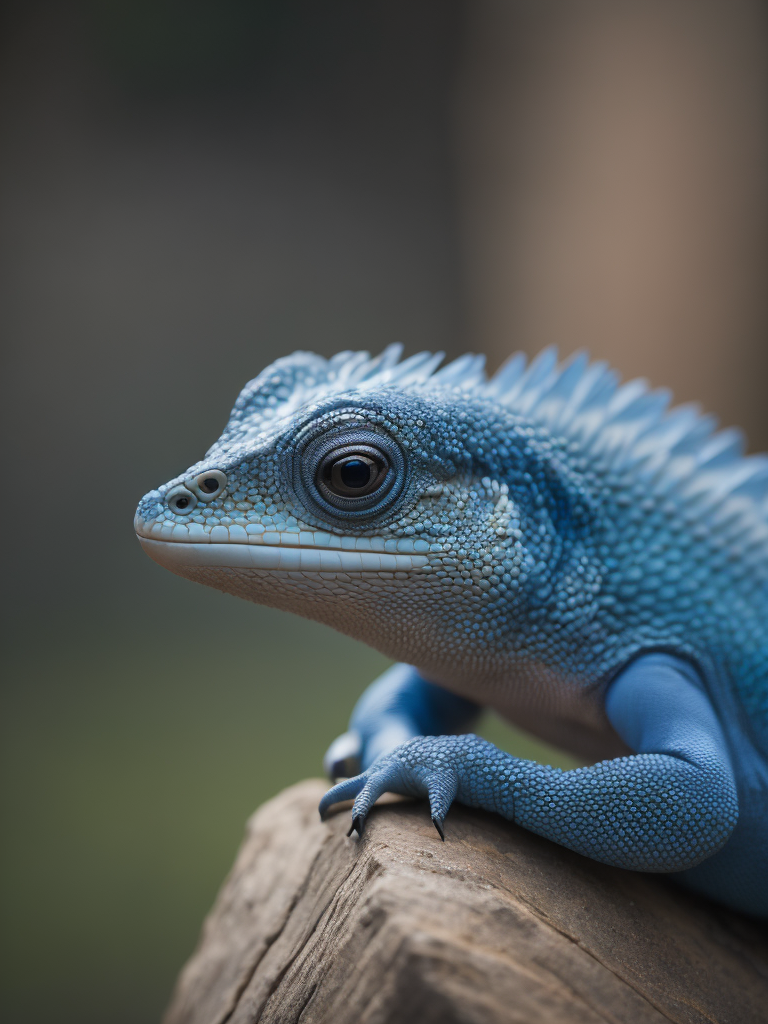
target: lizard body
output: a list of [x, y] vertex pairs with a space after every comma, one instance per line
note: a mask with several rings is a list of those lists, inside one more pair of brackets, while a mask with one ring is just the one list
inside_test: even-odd
[[[183, 576], [256, 601], [316, 619], [368, 643], [401, 663], [372, 685], [354, 711], [349, 731], [332, 746], [325, 761], [332, 776], [352, 775], [330, 791], [320, 808], [354, 795], [353, 826], [360, 834], [370, 805], [385, 790], [427, 796], [438, 831], [453, 798], [492, 810], [597, 860], [639, 870], [673, 872], [685, 884], [746, 912], [768, 916], [768, 458], [743, 456], [743, 439], [687, 405], [667, 412], [670, 396], [636, 381], [620, 386], [615, 371], [580, 354], [562, 365], [550, 349], [529, 364], [518, 354], [488, 381], [480, 357], [466, 356], [439, 370], [440, 357], [423, 353], [402, 362], [396, 345], [375, 358], [348, 351], [328, 360], [304, 352], [279, 360], [243, 389], [221, 437], [199, 464], [141, 499], [135, 521], [140, 540], [152, 558]], [[539, 736], [596, 763], [564, 773], [510, 756], [466, 731], [481, 705], [487, 706]]]

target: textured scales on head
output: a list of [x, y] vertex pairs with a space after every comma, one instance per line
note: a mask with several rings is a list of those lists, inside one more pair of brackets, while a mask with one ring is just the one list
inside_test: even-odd
[[328, 360], [309, 352], [299, 351], [278, 360], [247, 384], [240, 393], [225, 431], [216, 446], [251, 440], [277, 421], [322, 398], [351, 391], [377, 391], [389, 386], [405, 390], [421, 385], [432, 387], [455, 387], [466, 390], [476, 389], [485, 384], [484, 357], [469, 355], [462, 357], [435, 373], [445, 354], [420, 353], [401, 361], [402, 345], [392, 344], [374, 358], [366, 352], [343, 351]]
[[768, 554], [768, 532], [761, 528], [768, 519], [768, 456], [744, 456], [744, 435], [734, 428], [718, 431], [715, 416], [701, 414], [698, 405], [688, 404], [668, 409], [673, 395], [666, 389], [652, 389], [640, 378], [621, 385], [619, 374], [602, 361], [593, 361], [583, 352], [559, 363], [555, 346], [546, 348], [529, 362], [523, 352], [512, 355], [490, 379], [485, 375], [485, 356], [466, 354], [440, 368], [445, 353], [422, 352], [402, 360], [402, 346], [395, 343], [373, 358], [365, 351], [343, 351], [328, 359], [301, 350], [276, 361], [242, 389], [223, 434], [207, 455], [253, 440], [315, 401], [348, 392], [380, 392], [389, 388], [409, 392], [440, 390], [464, 392], [468, 397], [488, 400], [576, 444], [589, 457], [614, 470], [631, 469], [637, 480], [654, 492], [665, 493], [695, 510], [700, 525], [709, 521], [713, 527], [737, 521]]
[[421, 353], [404, 360], [398, 345], [373, 358], [363, 352], [343, 352], [328, 360], [303, 351], [277, 361], [242, 389], [223, 434], [199, 463], [145, 496], [137, 511], [136, 530], [150, 556], [180, 575], [234, 594], [328, 623], [473, 699], [504, 699], [517, 709], [548, 687], [596, 688], [641, 651], [664, 649], [728, 672], [755, 721], [768, 725], [761, 681], [768, 671], [768, 458], [745, 456], [739, 431], [716, 432], [715, 420], [689, 405], [668, 410], [671, 394], [635, 380], [621, 386], [615, 371], [580, 354], [560, 364], [553, 348], [529, 362], [518, 353], [488, 380], [482, 357], [466, 355], [439, 369], [442, 354]]

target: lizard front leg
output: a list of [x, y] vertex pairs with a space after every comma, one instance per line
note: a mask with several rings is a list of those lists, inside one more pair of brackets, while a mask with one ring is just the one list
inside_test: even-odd
[[337, 738], [324, 756], [324, 768], [331, 779], [354, 776], [371, 766], [376, 760], [413, 737], [452, 733], [469, 728], [479, 712], [479, 706], [423, 679], [413, 666], [401, 663], [393, 666], [367, 688], [353, 710], [348, 731]]
[[336, 801], [354, 796], [353, 827], [360, 835], [369, 808], [384, 791], [429, 798], [432, 818], [442, 837], [443, 820], [454, 798], [467, 805], [493, 811], [538, 834], [596, 860], [624, 868], [657, 872], [681, 871], [696, 865], [725, 845], [738, 819], [738, 806], [735, 783], [721, 727], [696, 672], [685, 662], [655, 653], [637, 660], [621, 673], [607, 692], [606, 711], [614, 727], [635, 754], [567, 772], [513, 757], [474, 735], [416, 737], [378, 760], [356, 778], [346, 780], [327, 793], [320, 805], [321, 815]]

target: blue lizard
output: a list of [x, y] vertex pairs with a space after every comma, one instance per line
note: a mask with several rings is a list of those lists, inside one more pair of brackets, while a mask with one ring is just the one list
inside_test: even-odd
[[[221, 437], [198, 464], [141, 499], [134, 525], [150, 557], [180, 575], [249, 599], [316, 619], [372, 645], [400, 663], [370, 686], [353, 712], [349, 730], [330, 747], [325, 766], [338, 782], [321, 801], [321, 815], [338, 801], [354, 797], [351, 828], [361, 835], [370, 806], [386, 791], [427, 798], [440, 837], [452, 800], [490, 810], [594, 860], [634, 870], [672, 873], [683, 885], [750, 914], [768, 917], [768, 457], [744, 457], [742, 436], [686, 405], [668, 412], [670, 396], [637, 380], [621, 386], [614, 370], [581, 354], [560, 365], [551, 349], [529, 363], [518, 353], [488, 380], [481, 357], [465, 356], [438, 370], [442, 356], [423, 353], [402, 361], [396, 345], [376, 357], [346, 351], [329, 360], [304, 352], [279, 360], [243, 388]], [[490, 707], [534, 734], [578, 754], [589, 766], [565, 772], [511, 756], [468, 731], [482, 706]]]

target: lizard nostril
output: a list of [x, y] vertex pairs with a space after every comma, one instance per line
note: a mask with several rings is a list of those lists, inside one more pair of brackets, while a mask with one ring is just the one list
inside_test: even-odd
[[169, 508], [172, 512], [181, 515], [187, 515], [193, 510], [197, 502], [195, 495], [186, 488], [180, 485], [172, 489], [166, 497], [166, 501]]
[[227, 478], [225, 474], [218, 470], [208, 470], [198, 476], [192, 485], [201, 501], [209, 502], [222, 493], [227, 484]]

